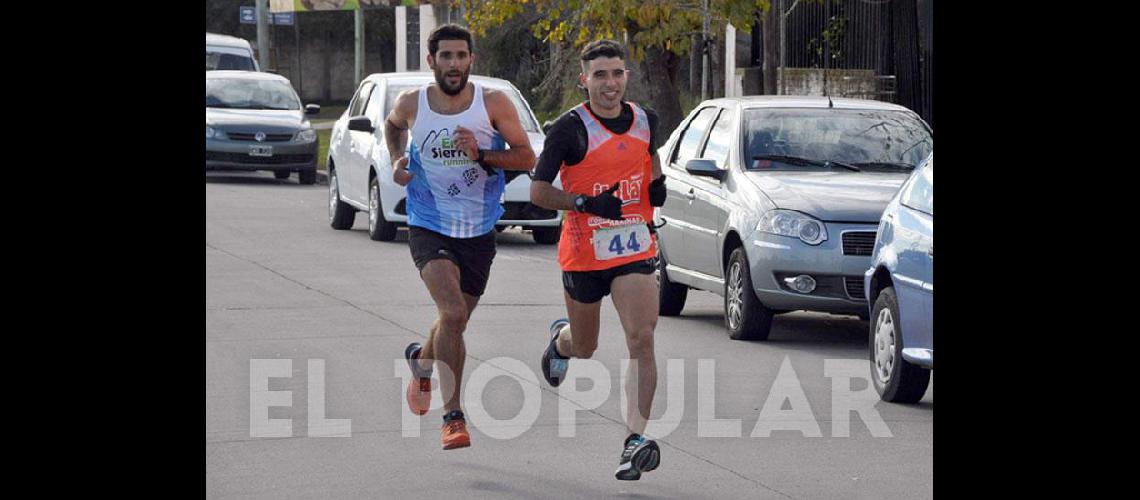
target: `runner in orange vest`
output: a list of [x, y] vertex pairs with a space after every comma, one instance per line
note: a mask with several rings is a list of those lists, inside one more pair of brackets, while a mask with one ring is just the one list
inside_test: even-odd
[[[656, 115], [633, 103], [623, 101], [628, 76], [622, 46], [606, 39], [588, 44], [582, 51], [580, 83], [588, 90], [589, 99], [561, 116], [550, 129], [531, 184], [531, 203], [550, 209], [566, 210], [559, 247], [559, 258], [569, 318], [559, 319], [551, 327], [551, 339], [540, 361], [544, 377], [553, 387], [562, 384], [570, 358], [590, 358], [598, 345], [601, 299], [610, 294], [624, 329], [631, 362], [625, 389], [630, 399], [627, 415], [628, 435], [615, 477], [621, 480], [639, 480], [641, 473], [656, 469], [660, 461], [660, 450], [656, 442], [643, 436], [651, 410], [657, 379], [653, 337], [658, 315], [657, 286], [655, 277], [656, 237], [650, 230], [654, 207], [665, 203], [665, 181], [656, 152]], [[555, 176], [561, 175], [562, 190], [552, 186]]]

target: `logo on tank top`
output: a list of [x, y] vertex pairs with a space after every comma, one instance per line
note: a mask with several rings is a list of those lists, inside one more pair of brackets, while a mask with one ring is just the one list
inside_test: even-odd
[[427, 152], [430, 158], [434, 160], [441, 160], [440, 162], [443, 166], [460, 167], [469, 166], [472, 161], [464, 151], [455, 148], [454, 143], [447, 128], [443, 128], [438, 130], [432, 130], [421, 144], [420, 150]]
[[[612, 194], [622, 200], [622, 206], [640, 203], [641, 199], [641, 188], [644, 176], [643, 174], [636, 174], [627, 179], [620, 180], [620, 187]], [[608, 184], [595, 183], [593, 186], [593, 195], [597, 195], [609, 189], [613, 184]]]

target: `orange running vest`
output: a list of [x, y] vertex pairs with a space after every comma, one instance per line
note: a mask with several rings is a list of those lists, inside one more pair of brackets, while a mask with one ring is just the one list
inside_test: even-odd
[[648, 152], [650, 137], [649, 121], [645, 111], [635, 104], [630, 103], [634, 116], [633, 124], [625, 134], [617, 134], [607, 129], [583, 103], [572, 109], [582, 120], [588, 136], [588, 149], [582, 161], [574, 166], [561, 165], [560, 172], [563, 191], [577, 195], [596, 196], [619, 182], [621, 187], [612, 194], [623, 201], [622, 213], [626, 220], [616, 221], [585, 212], [566, 211], [559, 246], [559, 261], [562, 271], [590, 271], [607, 269], [656, 256], [656, 236], [647, 232], [646, 224], [652, 220], [653, 208], [650, 204], [648, 190], [652, 177], [652, 159]]

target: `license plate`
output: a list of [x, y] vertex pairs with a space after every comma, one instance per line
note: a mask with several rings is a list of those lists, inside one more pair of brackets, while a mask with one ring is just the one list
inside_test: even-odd
[[273, 146], [250, 146], [249, 153], [250, 156], [263, 157], [269, 157], [273, 156]]
[[648, 252], [652, 241], [648, 228], [645, 224], [635, 224], [601, 229], [594, 231], [593, 242], [596, 260], [608, 260]]

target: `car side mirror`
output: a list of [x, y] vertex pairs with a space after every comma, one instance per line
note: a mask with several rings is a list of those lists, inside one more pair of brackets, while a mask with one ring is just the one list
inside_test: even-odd
[[712, 160], [698, 158], [689, 160], [685, 165], [685, 170], [690, 174], [696, 176], [711, 177], [721, 181], [725, 177], [726, 171], [717, 167], [716, 163]]
[[352, 131], [357, 131], [371, 133], [375, 132], [375, 128], [373, 127], [369, 118], [364, 117], [351, 118], [348, 124], [348, 129]]
[[305, 115], [314, 115], [319, 114], [321, 109], [320, 105], [313, 104], [305, 105]]

